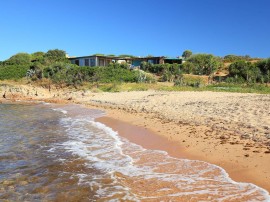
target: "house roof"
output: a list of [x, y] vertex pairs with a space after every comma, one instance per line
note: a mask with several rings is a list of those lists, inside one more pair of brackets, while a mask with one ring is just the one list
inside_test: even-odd
[[166, 60], [182, 60], [182, 58], [178, 58], [168, 57], [163, 58]]
[[125, 57], [113, 56], [109, 56], [103, 55], [105, 56], [99, 55], [90, 55], [88, 56], [72, 57], [68, 57], [68, 59], [76, 59], [87, 58], [94, 57], [105, 58], [110, 59], [125, 60], [129, 60], [127, 59], [133, 60], [148, 59], [157, 59], [164, 58], [164, 56], [160, 56], [146, 57]]

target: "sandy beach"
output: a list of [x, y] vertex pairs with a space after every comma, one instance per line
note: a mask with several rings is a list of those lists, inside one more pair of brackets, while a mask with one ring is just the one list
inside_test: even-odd
[[[62, 90], [52, 89], [49, 91], [44, 88], [27, 85], [6, 85], [0, 84], [1, 102], [20, 100], [34, 100], [58, 103], [73, 103], [82, 104], [92, 108], [104, 109], [108, 115], [97, 120], [106, 124], [111, 127], [122, 135], [127, 134], [127, 131], [136, 131], [133, 133], [128, 133], [127, 139], [148, 148], [165, 150], [172, 156], [184, 158], [202, 160], [223, 167], [235, 181], [244, 182], [250, 182], [270, 191], [270, 95], [208, 92], [166, 92], [146, 91], [130, 92], [108, 93], [93, 93], [89, 91], [84, 91], [68, 89]], [[136, 136], [139, 132], [145, 136]]]

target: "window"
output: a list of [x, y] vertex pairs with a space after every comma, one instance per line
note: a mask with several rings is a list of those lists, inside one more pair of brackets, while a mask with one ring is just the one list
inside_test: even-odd
[[150, 59], [149, 58], [148, 63], [153, 64], [154, 64], [154, 60]]
[[91, 67], [95, 66], [95, 59], [90, 59], [90, 65]]
[[99, 66], [105, 66], [105, 60], [103, 59], [99, 59]]
[[89, 66], [89, 59], [85, 59], [85, 66]]
[[79, 66], [79, 60], [75, 60], [75, 64]]

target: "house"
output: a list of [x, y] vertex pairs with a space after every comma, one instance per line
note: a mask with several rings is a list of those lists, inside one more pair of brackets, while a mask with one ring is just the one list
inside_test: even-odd
[[174, 63], [178, 64], [182, 64], [183, 63], [183, 59], [179, 57], [173, 58], [169, 57], [171, 58], [168, 57], [165, 57], [164, 59], [164, 63], [170, 64], [174, 64]]
[[139, 65], [143, 62], [147, 62], [153, 64], [164, 64], [164, 57], [162, 56], [160, 57], [133, 57], [131, 60], [131, 64], [134, 66], [141, 66]]
[[97, 66], [108, 66], [115, 58], [116, 57], [103, 56], [95, 55], [90, 55], [92, 56], [73, 57], [69, 57], [68, 59], [70, 60], [72, 64], [75, 64], [79, 66], [92, 66], [90, 67]]
[[139, 67], [142, 62], [146, 62], [154, 64], [159, 64], [170, 63], [168, 64], [176, 63], [181, 64], [182, 60], [183, 59], [175, 58], [167, 58], [163, 56], [155, 57], [154, 56], [148, 57], [123, 57], [113, 56], [95, 55], [89, 55], [91, 56], [73, 57], [68, 57], [72, 64], [75, 64], [79, 66], [92, 66], [90, 67], [97, 66], [107, 66], [111, 63], [127, 63], [133, 66], [134, 67]]

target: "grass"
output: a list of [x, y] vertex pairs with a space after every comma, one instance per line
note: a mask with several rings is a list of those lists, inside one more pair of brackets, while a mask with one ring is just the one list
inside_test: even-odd
[[204, 86], [207, 85], [208, 81], [208, 76], [203, 76], [188, 74], [183, 74], [183, 78], [185, 83], [189, 85], [192, 84], [196, 83], [198, 82]]
[[265, 84], [238, 84], [222, 83], [218, 83], [220, 84], [215, 84], [207, 86], [206, 87], [207, 90], [218, 92], [229, 92], [246, 93], [251, 93], [266, 94], [270, 94], [270, 86], [269, 86]]
[[254, 84], [250, 85], [244, 84], [232, 84], [222, 83], [209, 85], [201, 87], [181, 86], [177, 86], [169, 85], [166, 83], [144, 84], [146, 83], [114, 83], [112, 84], [100, 84], [98, 88], [100, 91], [107, 92], [112, 92], [133, 91], [145, 91], [149, 90], [164, 91], [203, 91], [224, 92], [245, 93], [270, 94], [270, 87], [264, 84]]
[[[75, 90], [89, 90], [93, 92], [106, 92], [139, 91], [155, 90], [156, 91], [203, 91], [224, 92], [247, 93], [270, 94], [270, 86], [265, 84], [243, 84], [223, 83], [219, 83], [208, 85], [202, 85], [202, 87], [182, 86], [174, 86], [173, 83], [166, 82], [150, 83], [111, 83], [101, 84], [85, 82], [80, 86], [76, 86], [79, 87]], [[16, 81], [6, 80], [4, 81], [0, 81], [0, 87], [6, 85], [14, 85], [29, 84], [29, 80], [24, 79]], [[37, 85], [44, 87], [44, 83], [45, 81], [38, 83], [31, 83]], [[70, 86], [69, 88], [73, 89], [74, 87]]]

